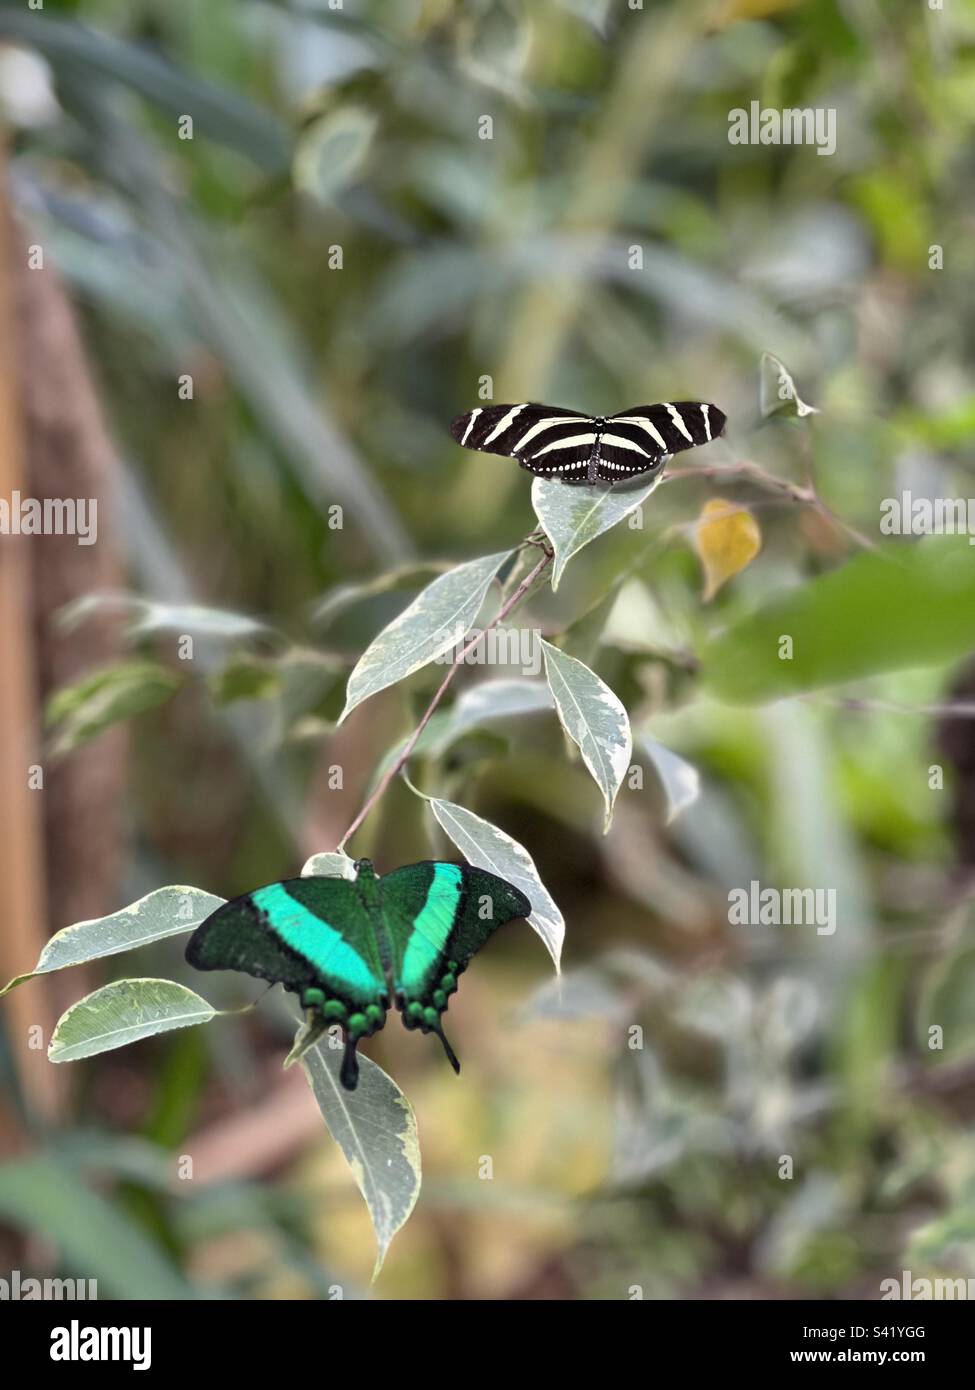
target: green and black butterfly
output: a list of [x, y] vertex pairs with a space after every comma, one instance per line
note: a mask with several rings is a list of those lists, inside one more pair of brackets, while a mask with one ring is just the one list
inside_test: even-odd
[[402, 1014], [405, 1027], [437, 1034], [456, 1072], [460, 1065], [444, 1034], [441, 1019], [460, 974], [499, 926], [530, 913], [531, 903], [518, 888], [488, 871], [447, 862], [424, 861], [378, 876], [368, 858], [355, 861], [356, 878], [302, 877], [272, 883], [224, 904], [195, 929], [186, 948], [186, 961], [200, 970], [234, 969], [279, 984], [298, 995], [314, 1037], [335, 1023], [342, 1027], [346, 1047], [340, 1074], [343, 1086], [354, 1091], [358, 1080], [357, 1044], [384, 1026], [391, 999]]

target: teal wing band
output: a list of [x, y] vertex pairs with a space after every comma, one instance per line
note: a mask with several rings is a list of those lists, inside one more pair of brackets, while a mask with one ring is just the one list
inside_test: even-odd
[[[514, 918], [527, 916], [532, 904], [514, 885], [488, 872], [468, 866], [436, 861], [428, 861], [399, 869], [382, 877], [382, 915], [389, 942], [394, 989], [399, 1007], [406, 1009], [412, 1003], [443, 1009], [446, 997], [456, 988], [456, 978], [498, 928]], [[435, 997], [444, 994], [444, 1003]]]
[[400, 1008], [405, 1028], [436, 1033], [454, 1070], [459, 1073], [459, 1063], [443, 1031], [442, 1017], [460, 974], [497, 928], [514, 918], [526, 916], [532, 910], [529, 900], [512, 884], [486, 871], [440, 861], [427, 861], [397, 869], [381, 878], [381, 913], [391, 963], [396, 1007]]
[[272, 883], [225, 904], [202, 923], [191, 936], [185, 955], [190, 964], [201, 970], [234, 969], [296, 989], [311, 983], [340, 990], [355, 1005], [377, 1002], [387, 992], [370, 919], [360, 903], [353, 884], [341, 879], [299, 878]]

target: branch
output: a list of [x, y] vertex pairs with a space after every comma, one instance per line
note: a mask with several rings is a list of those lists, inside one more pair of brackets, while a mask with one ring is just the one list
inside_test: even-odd
[[545, 543], [543, 557], [522, 581], [502, 606], [492, 621], [465, 645], [453, 662], [423, 715], [398, 757], [383, 776], [337, 845], [337, 851], [343, 852], [346, 843], [367, 818], [390, 784], [406, 764], [423, 732], [469, 653], [482, 641], [485, 636], [508, 616], [527, 594], [536, 580], [551, 563], [554, 557], [551, 549]]
[[736, 463], [698, 466], [690, 465], [665, 474], [662, 484], [689, 477], [723, 477], [733, 481], [738, 480], [750, 482], [764, 490], [782, 495], [796, 503], [809, 506], [840, 529], [857, 544], [868, 549], [876, 548], [876, 543], [838, 516], [819, 495], [812, 483], [804, 486], [771, 474], [750, 460], [741, 460]]

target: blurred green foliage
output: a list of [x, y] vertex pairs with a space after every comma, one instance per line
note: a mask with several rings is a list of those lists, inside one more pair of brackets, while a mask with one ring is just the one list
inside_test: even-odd
[[[902, 1270], [975, 1275], [970, 936], [958, 810], [972, 774], [970, 725], [951, 718], [953, 757], [940, 752], [937, 708], [965, 687], [973, 597], [921, 575], [929, 604], [900, 613], [882, 570], [921, 570], [927, 542], [907, 562], [878, 530], [881, 499], [901, 493], [966, 496], [972, 481], [972, 126], [975, 115], [975, 6], [742, 0], [627, 5], [621, 0], [359, 0], [335, 11], [323, 0], [47, 0], [42, 14], [0, 4], [0, 37], [28, 44], [49, 63], [58, 106], [45, 124], [22, 121], [12, 135], [11, 192], [80, 304], [91, 361], [123, 460], [119, 534], [128, 548], [132, 588], [154, 601], [250, 613], [271, 631], [201, 635], [192, 673], [177, 660], [172, 630], [136, 634], [131, 662], [90, 678], [115, 715], [138, 710], [129, 793], [132, 851], [119, 903], [174, 880], [229, 896], [298, 869], [307, 851], [334, 846], [386, 751], [407, 733], [443, 673], [428, 667], [335, 730], [348, 670], [375, 634], [428, 579], [413, 563], [465, 560], [516, 546], [536, 523], [517, 465], [458, 451], [445, 427], [491, 376], [496, 400], [539, 398], [606, 413], [640, 401], [707, 398], [729, 414], [728, 437], [703, 462], [750, 463], [799, 490], [814, 479], [821, 510], [741, 476], [674, 480], [647, 500], [642, 532], [621, 525], [574, 558], [558, 591], [533, 598], [530, 620], [608, 682], [640, 729], [699, 769], [700, 798], [668, 827], [663, 789], [621, 793], [612, 834], [601, 839], [599, 793], [545, 714], [480, 727], [412, 770], [422, 790], [478, 810], [525, 843], [567, 920], [567, 971], [560, 996], [529, 933], [505, 935], [467, 980], [458, 1020], [463, 1079], [396, 1037], [396, 1071], [416, 1105], [427, 1179], [415, 1217], [393, 1246], [377, 1296], [497, 1297], [870, 1296]], [[106, 1294], [308, 1296], [366, 1287], [374, 1251], [367, 1221], [334, 1148], [310, 1133], [300, 1163], [255, 1158], [211, 1183], [173, 1183], [172, 1160], [239, 1110], [278, 1124], [279, 1061], [293, 1021], [270, 999], [260, 1013], [89, 1063], [43, 1161], [0, 1169], [0, 1214], [43, 1237], [51, 1265], [100, 1277]], [[759, 558], [705, 607], [687, 529], [714, 491], [749, 503], [764, 535]], [[730, 927], [727, 890], [751, 882], [836, 888], [840, 929]], [[728, 111], [750, 103], [836, 108], [837, 152], [729, 144]], [[416, 800], [395, 785], [355, 846], [388, 867], [447, 848]], [[832, 654], [796, 699], [730, 706], [718, 694], [778, 694], [762, 674], [783, 612]], [[758, 407], [761, 353], [780, 356], [818, 416], [763, 419]], [[59, 699], [75, 730], [94, 731], [78, 691]], [[156, 944], [147, 967], [178, 971], [176, 946]], [[846, 525], [896, 555], [861, 557]], [[180, 690], [154, 710], [166, 667]], [[332, 764], [348, 769], [342, 797], [327, 787]]]

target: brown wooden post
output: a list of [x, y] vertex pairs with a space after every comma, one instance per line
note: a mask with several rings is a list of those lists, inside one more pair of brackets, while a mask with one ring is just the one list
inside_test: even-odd
[[[29, 789], [29, 767], [41, 763], [39, 720], [30, 579], [29, 537], [0, 534], [0, 978], [2, 982], [33, 967], [47, 937], [41, 790]], [[28, 496], [19, 405], [20, 379], [11, 278], [11, 257], [25, 252], [12, 237], [6, 186], [6, 159], [0, 150], [0, 470], [0, 497], [10, 503], [16, 491]], [[21, 1082], [32, 1107], [42, 1118], [53, 1119], [60, 1089], [55, 1069], [47, 1060], [46, 1051], [55, 1019], [53, 1001], [43, 979], [20, 986], [3, 1000], [4, 1024]], [[17, 1142], [13, 1115], [6, 1114], [0, 1132]]]

